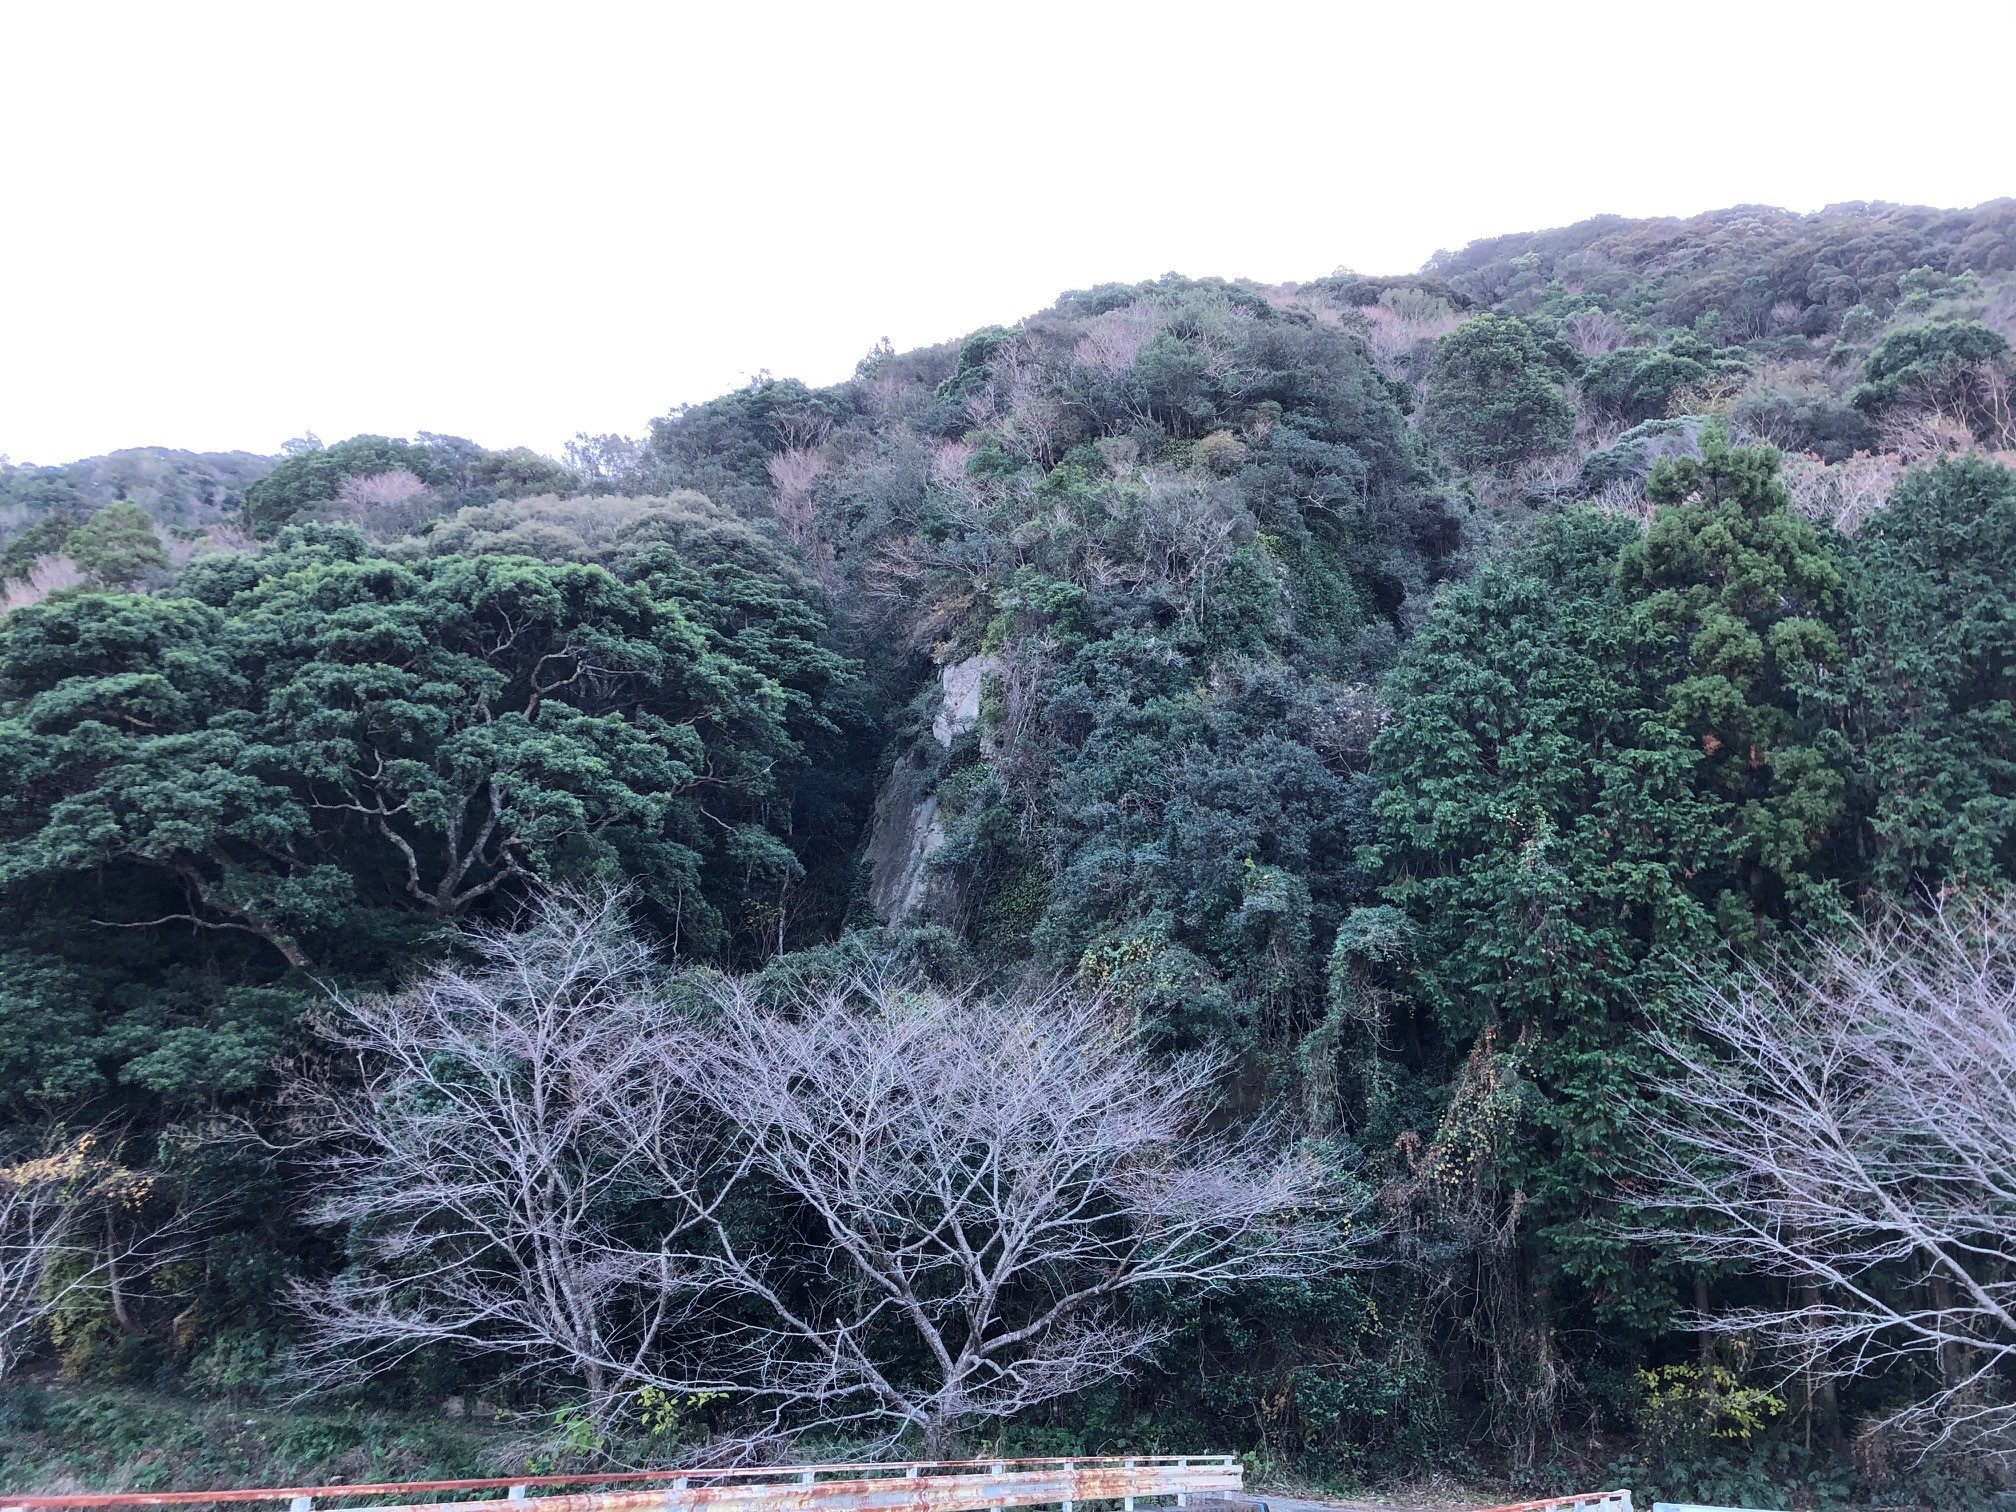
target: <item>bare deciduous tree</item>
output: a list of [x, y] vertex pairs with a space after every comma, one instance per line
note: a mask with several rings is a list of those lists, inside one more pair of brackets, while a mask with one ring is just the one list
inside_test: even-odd
[[1735, 991], [1710, 993], [1696, 1023], [1706, 1043], [1665, 1041], [1674, 1070], [1662, 1089], [1669, 1111], [1648, 1117], [1648, 1203], [1668, 1213], [1646, 1233], [1699, 1261], [1742, 1265], [1783, 1280], [1782, 1300], [1696, 1319], [1698, 1327], [1774, 1338], [1790, 1366], [1830, 1378], [1901, 1370], [1921, 1387], [1886, 1427], [1921, 1447], [1953, 1443], [2007, 1457], [2016, 1451], [2016, 1406], [2009, 1389], [2016, 1362], [2016, 902], [1950, 901], [1927, 917], [1894, 916], [1803, 966], [1749, 977]]
[[1125, 306], [1102, 313], [1086, 323], [1073, 352], [1073, 360], [1101, 374], [1114, 375], [1127, 371], [1163, 329], [1164, 317], [1154, 305], [1144, 301], [1136, 301]]
[[1142, 568], [1149, 579], [1176, 586], [1185, 617], [1197, 623], [1209, 619], [1211, 591], [1244, 539], [1250, 539], [1250, 522], [1238, 500], [1223, 486], [1214, 486], [1191, 475], [1155, 470], [1147, 473], [1134, 511]]
[[935, 1456], [966, 1419], [1000, 1417], [1127, 1371], [1166, 1331], [1125, 1304], [1143, 1291], [1199, 1292], [1247, 1278], [1309, 1275], [1337, 1267], [1345, 1250], [1323, 1178], [1261, 1125], [1223, 1137], [1205, 1132], [1218, 1061], [1146, 1056], [1096, 1003], [951, 997], [855, 979], [772, 1003], [775, 984], [726, 983], [705, 1023], [648, 992], [649, 956], [610, 897], [559, 895], [541, 904], [523, 931], [473, 930], [474, 968], [443, 966], [387, 1000], [340, 1004], [325, 1033], [357, 1059], [357, 1077], [297, 1090], [309, 1132], [329, 1142], [318, 1221], [347, 1227], [356, 1259], [343, 1275], [294, 1293], [315, 1337], [308, 1378], [328, 1381], [435, 1344], [584, 1382], [592, 1412], [606, 1420], [635, 1387], [732, 1393], [750, 1437], [825, 1425], [917, 1436]]
[[0, 581], [0, 614], [41, 601], [53, 593], [86, 583], [86, 576], [67, 555], [44, 555], [36, 560], [25, 578]]
[[1564, 330], [1575, 347], [1583, 356], [1596, 356], [1621, 348], [1629, 340], [1629, 330], [1623, 321], [1611, 313], [1598, 309], [1587, 309], [1570, 316], [1564, 324]]
[[563, 447], [563, 460], [566, 466], [577, 475], [592, 493], [613, 490], [634, 474], [645, 452], [645, 444], [641, 441], [613, 433], [594, 435], [579, 433]]
[[1390, 377], [1418, 381], [1425, 376], [1427, 361], [1435, 343], [1461, 323], [1461, 314], [1446, 300], [1421, 290], [1390, 289], [1383, 292], [1377, 303], [1355, 309], [1356, 325], [1380, 369]]
[[1871, 516], [1887, 506], [1889, 497], [1905, 467], [1905, 460], [1899, 454], [1858, 451], [1842, 462], [1828, 464], [1812, 453], [1787, 453], [1780, 471], [1796, 510], [1813, 518], [1824, 519], [1851, 535]]
[[387, 539], [413, 530], [439, 512], [435, 494], [417, 475], [401, 467], [381, 472], [344, 478], [339, 484], [330, 511], [334, 517], [356, 523], [374, 540]]
[[766, 466], [773, 486], [773, 508], [788, 538], [801, 550], [821, 582], [832, 588], [836, 580], [833, 547], [819, 535], [817, 507], [813, 492], [818, 479], [830, 467], [822, 448], [808, 446], [789, 449], [771, 456]]
[[1164, 1326], [1123, 1306], [1129, 1295], [1168, 1288], [1192, 1293], [1248, 1278], [1306, 1276], [1341, 1263], [1340, 1234], [1317, 1217], [1327, 1191], [1313, 1166], [1278, 1149], [1265, 1129], [1214, 1138], [1201, 1131], [1221, 1065], [1206, 1057], [1151, 1060], [1093, 1003], [936, 996], [860, 980], [806, 994], [784, 1011], [768, 1010], [740, 985], [723, 989], [720, 1026], [708, 1054], [685, 1061], [693, 1093], [735, 1129], [753, 1175], [778, 1195], [769, 1226], [752, 1236], [716, 1216], [712, 1279], [761, 1315], [718, 1341], [736, 1351], [730, 1370], [781, 1416], [917, 1436], [927, 1457], [941, 1454], [964, 1419], [1002, 1417], [1125, 1372], [1164, 1336]]
[[55, 1305], [46, 1284], [58, 1259], [76, 1251], [75, 1210], [68, 1198], [69, 1181], [59, 1162], [46, 1158], [24, 1161], [0, 1169], [0, 1380], [5, 1378], [35, 1329]]
[[134, 1284], [179, 1253], [173, 1242], [176, 1223], [148, 1221], [152, 1183], [106, 1154], [106, 1141], [97, 1132], [51, 1141], [37, 1153], [0, 1166], [0, 1379], [4, 1379], [42, 1325], [84, 1291], [102, 1289], [118, 1327], [131, 1329], [130, 1300]]
[[1002, 378], [1007, 407], [1005, 439], [1012, 453], [1037, 460], [1047, 466], [1054, 465], [1060, 453], [1059, 439], [1066, 431], [1066, 408], [1053, 393], [1045, 370], [1017, 349], [1006, 356]]
[[[306, 1128], [331, 1147], [320, 1163], [327, 1194], [313, 1210], [314, 1221], [348, 1228], [359, 1259], [333, 1281], [296, 1287], [293, 1299], [311, 1327], [310, 1379], [328, 1379], [435, 1344], [512, 1359], [523, 1372], [574, 1374], [586, 1384], [592, 1411], [606, 1415], [617, 1392], [642, 1383], [688, 1387], [659, 1371], [667, 1337], [693, 1299], [676, 1243], [680, 1230], [707, 1212], [706, 1198], [682, 1185], [706, 1160], [676, 1143], [694, 1128], [672, 1105], [681, 1079], [664, 1074], [681, 1055], [679, 1024], [648, 996], [649, 949], [628, 929], [619, 897], [557, 893], [536, 904], [524, 930], [471, 929], [474, 968], [445, 964], [389, 999], [342, 1002], [322, 1027], [326, 1038], [355, 1058], [356, 1076], [295, 1089]], [[644, 1198], [662, 1215], [657, 1232], [628, 1227]]]
[[1927, 463], [1945, 456], [1965, 454], [1975, 448], [1975, 438], [1971, 427], [1955, 416], [1928, 407], [1902, 406], [1885, 417], [1881, 430], [1882, 444], [1887, 451], [1899, 455], [1909, 464]]

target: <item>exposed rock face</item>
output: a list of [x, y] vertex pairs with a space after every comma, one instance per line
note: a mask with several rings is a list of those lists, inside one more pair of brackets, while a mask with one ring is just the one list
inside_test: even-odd
[[959, 734], [978, 721], [982, 687], [986, 676], [1001, 674], [1002, 666], [998, 656], [976, 655], [941, 669], [942, 705], [933, 723], [932, 733], [941, 745], [949, 748]]
[[878, 794], [868, 854], [870, 869], [869, 900], [877, 916], [892, 922], [924, 912], [935, 881], [927, 867], [928, 858], [945, 840], [944, 826], [936, 820], [935, 772], [907, 758], [899, 762]]
[[[930, 870], [928, 859], [946, 840], [945, 826], [938, 820], [935, 788], [940, 764], [927, 744], [899, 760], [878, 794], [868, 850], [870, 904], [879, 916], [889, 922], [920, 918], [948, 921], [956, 918], [962, 901], [957, 878]], [[980, 654], [941, 668], [941, 701], [930, 732], [939, 746], [947, 749], [978, 721], [984, 679], [1001, 671], [999, 658]]]

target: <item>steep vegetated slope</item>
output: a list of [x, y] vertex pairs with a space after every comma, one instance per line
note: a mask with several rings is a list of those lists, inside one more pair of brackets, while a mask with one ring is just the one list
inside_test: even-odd
[[1635, 221], [1606, 216], [1560, 230], [1491, 239], [1431, 260], [1429, 271], [1469, 297], [1557, 333], [1576, 350], [1564, 369], [1579, 385], [1585, 453], [1623, 432], [1627, 442], [1586, 462], [1575, 484], [1625, 501], [1677, 416], [1703, 412], [1727, 414], [1739, 429], [1790, 454], [1787, 476], [1801, 507], [1851, 525], [1883, 494], [1903, 465], [1977, 445], [2004, 450], [2016, 443], [2003, 379], [1976, 364], [2007, 349], [2016, 318], [2016, 202], [2003, 200], [1967, 212], [1856, 203], [1805, 216], [1763, 207], [1740, 207], [1687, 219]]
[[1368, 683], [1391, 659], [1435, 584], [1463, 568], [1469, 505], [1443, 481], [1405, 417], [1406, 396], [1347, 331], [1233, 286], [1177, 281], [1075, 295], [1016, 330], [987, 330], [941, 352], [871, 357], [854, 383], [822, 394], [770, 384], [661, 423], [641, 466], [658, 487], [687, 485], [763, 498], [820, 573], [858, 604], [878, 639], [910, 651], [882, 675], [897, 694], [924, 669], [922, 695], [892, 712], [885, 792], [868, 867], [868, 903], [883, 916], [948, 930], [980, 963], [1032, 959], [1124, 996], [1147, 1025], [1173, 1042], [1285, 1029], [1320, 989], [1322, 945], [1369, 884], [1352, 859], [1373, 716]]
[[[195, 1136], [229, 1118], [271, 1132], [280, 1067], [311, 1055], [301, 1024], [326, 985], [376, 989], [452, 949], [455, 926], [510, 919], [539, 885], [624, 881], [635, 917], [687, 968], [757, 971], [755, 995], [874, 963], [952, 988], [1066, 986], [1097, 995], [1157, 1053], [1210, 1049], [1233, 1064], [1222, 1118], [1279, 1117], [1381, 1232], [1378, 1270], [1133, 1300], [1171, 1341], [1133, 1377], [988, 1431], [1033, 1448], [1209, 1441], [1333, 1482], [1443, 1470], [1537, 1483], [1586, 1474], [1713, 1499], [1986, 1491], [1979, 1458], [1927, 1461], [1877, 1425], [1959, 1367], [1940, 1353], [1839, 1383], [1772, 1372], [1762, 1340], [1700, 1344], [1683, 1314], [1731, 1315], [1782, 1284], [1628, 1236], [1638, 1112], [1702, 988], [1895, 902], [2011, 882], [2016, 816], [2008, 625], [2016, 623], [2015, 201], [1959, 213], [1856, 204], [1808, 216], [1747, 207], [1684, 220], [1601, 220], [1440, 253], [1420, 275], [1271, 286], [1180, 278], [1073, 293], [1028, 320], [916, 353], [879, 349], [831, 388], [772, 379], [665, 416], [642, 442], [582, 437], [563, 463], [436, 436], [300, 445], [279, 461], [136, 454], [5, 474], [11, 612], [0, 623], [0, 1052], [10, 1126], [118, 1129], [93, 1158], [203, 1218], [193, 1258], [128, 1296], [84, 1289], [43, 1339], [74, 1380], [255, 1392], [296, 1336], [285, 1283], [337, 1275], [365, 1233], [310, 1229], [303, 1173], [267, 1141]], [[569, 1409], [567, 1376], [513, 1376], [444, 1345], [375, 1378], [382, 1402], [477, 1396], [530, 1413]], [[713, 1420], [703, 1402], [638, 1452], [669, 1453]]]

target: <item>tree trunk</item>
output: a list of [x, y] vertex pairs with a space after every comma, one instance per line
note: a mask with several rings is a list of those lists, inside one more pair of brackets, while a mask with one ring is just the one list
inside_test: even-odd
[[123, 1332], [132, 1333], [134, 1328], [118, 1266], [118, 1244], [109, 1215], [105, 1227], [106, 1251], [106, 1275], [108, 1296], [115, 1321]]
[[[1702, 1389], [1711, 1394], [1715, 1392], [1714, 1369], [1716, 1359], [1714, 1335], [1704, 1329], [1698, 1335], [1699, 1366], [1702, 1373]], [[1697, 1315], [1705, 1318], [1709, 1311], [1710, 1299], [1708, 1281], [1705, 1273], [1699, 1273], [1694, 1279], [1694, 1305]]]
[[587, 1388], [589, 1414], [598, 1431], [606, 1432], [613, 1416], [615, 1406], [605, 1370], [599, 1363], [590, 1362], [583, 1365], [583, 1376]]
[[[1964, 1359], [1961, 1346], [1949, 1339], [1938, 1344], [1937, 1355], [1942, 1383], [1949, 1389], [1956, 1387], [1964, 1377], [1967, 1363]], [[1942, 1326], [1954, 1311], [1954, 1297], [1950, 1278], [1935, 1271], [1929, 1280], [1935, 1305], [1940, 1310]]]

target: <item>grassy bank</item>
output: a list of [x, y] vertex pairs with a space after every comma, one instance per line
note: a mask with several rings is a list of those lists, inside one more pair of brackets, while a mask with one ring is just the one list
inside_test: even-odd
[[512, 1473], [553, 1463], [565, 1452], [558, 1433], [547, 1423], [480, 1421], [446, 1414], [345, 1407], [327, 1410], [201, 1399], [124, 1387], [81, 1390], [27, 1382], [0, 1395], [0, 1488], [49, 1494], [93, 1490], [155, 1490], [457, 1478]]

